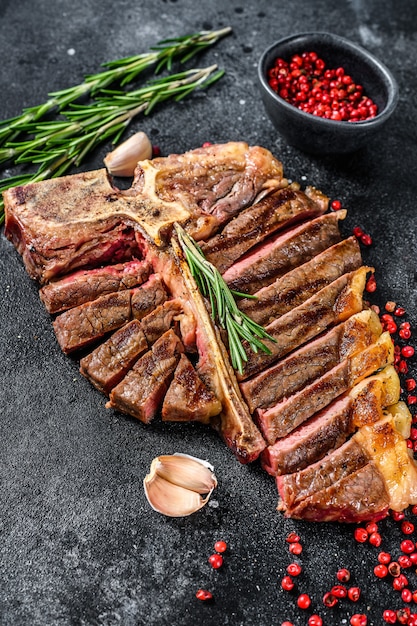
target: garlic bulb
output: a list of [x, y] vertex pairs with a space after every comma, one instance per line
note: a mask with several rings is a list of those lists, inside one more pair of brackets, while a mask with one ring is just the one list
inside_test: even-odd
[[147, 135], [143, 132], [138, 132], [116, 147], [112, 152], [108, 153], [104, 159], [104, 163], [109, 173], [114, 176], [127, 177], [133, 176], [136, 166], [138, 162], [152, 157], [152, 145]]
[[186, 516], [201, 509], [208, 501], [212, 492], [217, 485], [217, 480], [214, 474], [214, 468], [206, 461], [184, 454], [176, 453], [172, 455], [164, 455], [154, 458], [151, 464], [150, 473], [144, 478], [144, 490], [149, 503], [154, 510], [170, 517], [179, 517]]

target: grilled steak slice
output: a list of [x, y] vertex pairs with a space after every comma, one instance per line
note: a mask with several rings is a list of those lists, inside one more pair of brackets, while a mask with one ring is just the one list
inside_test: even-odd
[[106, 341], [80, 360], [80, 372], [100, 391], [106, 395], [121, 381], [139, 357], [148, 350], [148, 344], [141, 327], [141, 323], [137, 320], [132, 320], [111, 335]]
[[[192, 150], [182, 154], [172, 154], [167, 157], [159, 158], [139, 163], [135, 175], [135, 179], [132, 189], [136, 195], [147, 195], [152, 185], [155, 199], [160, 205], [169, 204], [174, 200], [178, 200], [188, 209], [194, 220], [194, 236], [199, 239], [203, 236], [209, 236], [212, 229], [227, 221], [243, 208], [252, 204], [260, 191], [266, 187], [277, 187], [282, 184], [282, 164], [268, 151], [258, 146], [250, 147], [245, 142], [231, 142], [224, 144], [210, 145]], [[211, 230], [200, 231], [199, 218], [204, 222], [204, 215], [211, 217]]]
[[317, 217], [325, 212], [328, 207], [328, 199], [313, 188], [307, 188], [305, 193], [287, 186], [261, 200], [254, 205], [241, 211], [235, 218], [228, 223], [220, 233], [202, 245], [203, 252], [208, 260], [215, 265], [222, 274], [238, 259], [254, 246], [276, 232], [303, 220]]
[[293, 518], [319, 522], [328, 521], [334, 521], [352, 523], [356, 523], [368, 520], [377, 521], [387, 516], [390, 505], [390, 500], [383, 476], [373, 461], [369, 461], [367, 464], [344, 477], [329, 486], [318, 491], [304, 499], [297, 505], [287, 509], [281, 501], [278, 506], [279, 510], [284, 510], [285, 516]]
[[377, 314], [369, 309], [356, 314], [303, 346], [273, 366], [261, 372], [253, 378], [240, 383], [240, 388], [252, 414], [258, 408], [267, 408], [298, 391], [315, 380], [334, 367], [344, 359], [362, 350], [376, 341], [382, 332], [382, 328]]
[[342, 444], [347, 438], [359, 425], [375, 423], [383, 417], [383, 408], [398, 402], [400, 395], [400, 389], [399, 378], [393, 366], [389, 365], [373, 376], [366, 378], [353, 387], [348, 393], [342, 395], [317, 414], [310, 418], [289, 434], [264, 450], [261, 455], [262, 467], [272, 475], [292, 473], [301, 470], [322, 458], [326, 453]]
[[266, 448], [261, 455], [261, 465], [271, 475], [289, 474], [301, 470], [320, 459], [326, 454], [342, 445], [353, 431], [351, 423], [351, 415], [352, 401], [347, 395], [337, 400], [292, 431], [289, 435], [279, 440], [273, 445]]
[[239, 381], [250, 377], [315, 337], [331, 326], [348, 319], [352, 315], [361, 311], [363, 307], [362, 296], [366, 281], [367, 267], [363, 267], [353, 272], [344, 275], [321, 290], [296, 308], [266, 326], [266, 330], [275, 341], [267, 339], [263, 341], [270, 351], [270, 355], [261, 351], [254, 353], [246, 343], [243, 344], [247, 355], [247, 361], [242, 375], [238, 374]]
[[288, 511], [297, 506], [306, 498], [329, 487], [350, 474], [364, 467], [371, 459], [353, 435], [353, 437], [315, 463], [310, 464], [300, 471], [277, 476], [276, 482], [281, 501], [279, 508]]
[[282, 400], [273, 407], [266, 409], [257, 409], [257, 423], [268, 443], [272, 444], [279, 438], [287, 435], [307, 419], [326, 406], [333, 400], [369, 375], [393, 361], [394, 355], [393, 344], [389, 333], [385, 331], [375, 343], [361, 352], [346, 359], [312, 383], [291, 396]]
[[171, 327], [176, 316], [180, 315], [183, 311], [181, 302], [177, 299], [171, 299], [158, 306], [141, 320], [141, 326], [147, 341], [150, 346]]
[[40, 297], [46, 308], [52, 314], [60, 312], [96, 299], [100, 296], [126, 289], [132, 288], [143, 283], [148, 279], [151, 269], [149, 263], [135, 259], [124, 264], [110, 265], [90, 270], [81, 270], [46, 285], [40, 290]]
[[255, 293], [256, 299], [243, 298], [238, 302], [239, 309], [256, 322], [264, 326], [270, 323], [275, 319], [303, 303], [310, 297], [344, 274], [358, 269], [362, 264], [360, 248], [356, 237], [350, 237], [327, 249], [302, 265], [285, 274], [273, 283]]
[[95, 301], [80, 305], [62, 313], [53, 321], [54, 330], [61, 349], [67, 354], [83, 348], [100, 339], [108, 333], [119, 328], [131, 319], [131, 290], [127, 290], [106, 295], [96, 299]]
[[204, 423], [210, 423], [210, 418], [220, 413], [222, 407], [220, 402], [213, 393], [206, 386], [200, 378], [189, 359], [183, 353], [175, 371], [174, 378], [165, 396], [162, 408], [162, 419], [165, 421], [198, 421]]
[[75, 307], [58, 315], [53, 324], [59, 345], [66, 354], [85, 347], [100, 339], [110, 332], [114, 331], [133, 318], [140, 319], [149, 313], [167, 298], [167, 293], [160, 278], [153, 274], [146, 283], [139, 287], [102, 296], [93, 301]]
[[272, 237], [254, 248], [228, 269], [222, 276], [231, 289], [241, 292], [253, 294], [294, 268], [306, 262], [327, 248], [342, 240], [337, 222], [345, 217], [346, 211], [341, 210], [333, 213], [329, 213], [295, 227], [285, 232]]
[[177, 365], [180, 355], [183, 351], [183, 345], [174, 331], [170, 329], [152, 346], [151, 350], [147, 352], [139, 359], [122, 380], [110, 393], [110, 398], [106, 406], [115, 409], [133, 416], [145, 423], [149, 423], [154, 418], [160, 407]]

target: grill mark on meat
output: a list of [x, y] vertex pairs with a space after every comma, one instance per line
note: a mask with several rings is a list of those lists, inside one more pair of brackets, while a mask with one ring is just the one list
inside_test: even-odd
[[266, 326], [267, 332], [275, 339], [275, 343], [267, 338], [263, 343], [269, 348], [271, 355], [260, 351], [256, 353], [252, 352], [248, 344], [244, 342], [244, 348], [247, 355], [247, 361], [242, 375], [237, 374], [238, 380], [243, 380], [255, 374], [318, 335], [329, 327], [347, 319], [352, 315], [362, 310], [363, 306], [362, 296], [365, 285], [368, 268], [363, 267], [353, 272], [346, 274], [321, 290], [296, 308]]
[[167, 299], [167, 293], [159, 276], [152, 275], [146, 283], [139, 287], [102, 296], [93, 301], [72, 308], [58, 315], [54, 321], [53, 325], [58, 342], [62, 350], [66, 353], [70, 353], [85, 347], [102, 338], [108, 333], [115, 331], [132, 318], [140, 319], [149, 313], [157, 306]]
[[142, 284], [148, 279], [151, 269], [148, 262], [135, 259], [126, 263], [107, 266], [90, 270], [80, 270], [63, 278], [50, 283], [41, 288], [39, 293], [42, 301], [49, 313], [54, 314], [94, 300], [100, 296], [126, 289]]
[[375, 342], [382, 332], [382, 328], [377, 315], [371, 309], [352, 316], [346, 321], [339, 324], [316, 339], [309, 342], [273, 366], [264, 370], [254, 377], [246, 381], [240, 383], [240, 388], [251, 412], [258, 408], [267, 408], [298, 391], [304, 386], [309, 384], [344, 359], [351, 356]]
[[328, 405], [333, 400], [369, 375], [393, 361], [393, 345], [389, 333], [385, 332], [375, 343], [361, 352], [345, 360], [309, 385], [303, 388], [298, 392], [267, 409], [257, 409], [257, 423], [267, 442], [271, 445], [279, 438], [287, 435], [310, 417]]
[[145, 353], [128, 372], [122, 380], [110, 393], [110, 398], [106, 405], [107, 408], [113, 408], [132, 416], [145, 423], [150, 423], [157, 413], [162, 403], [177, 365], [180, 355], [183, 351], [183, 344], [171, 328], [152, 346], [151, 350]]
[[131, 294], [129, 289], [128, 291], [114, 293], [103, 296], [90, 303], [80, 305], [60, 314], [53, 322], [54, 331], [61, 349], [67, 354], [85, 347], [107, 334], [119, 328], [131, 318]]
[[106, 395], [119, 383], [140, 356], [148, 350], [148, 344], [141, 327], [141, 323], [137, 320], [132, 320], [110, 336], [106, 341], [80, 360], [80, 372], [100, 391]]
[[139, 287], [131, 290], [132, 297], [131, 301], [132, 311], [132, 317], [135, 319], [141, 320], [152, 312], [157, 307], [165, 302], [169, 296], [161, 277], [156, 274], [152, 274], [146, 283]]
[[300, 221], [319, 216], [326, 211], [328, 204], [328, 199], [311, 188], [307, 189], [306, 193], [289, 187], [279, 190], [250, 207], [243, 210], [225, 226], [221, 233], [201, 245], [206, 258], [217, 267], [220, 273], [224, 273], [232, 264], [251, 248], [279, 230], [286, 228]]
[[342, 211], [326, 214], [272, 237], [254, 248], [228, 269], [222, 276], [231, 289], [246, 293], [253, 294], [294, 268], [313, 258], [313, 257], [341, 240], [338, 224], [340, 219], [344, 219], [346, 211]]
[[[351, 473], [328, 487], [321, 490], [306, 498], [298, 505], [284, 510], [284, 516], [309, 521], [333, 521], [355, 523], [371, 519], [377, 521], [384, 518], [388, 513], [390, 501], [388, 492], [383, 477], [373, 461], [370, 461], [363, 467]], [[286, 505], [279, 503], [279, 511]]]
[[183, 353], [175, 371], [174, 378], [165, 396], [162, 408], [162, 419], [165, 421], [197, 421], [208, 424], [211, 417], [219, 414], [222, 408], [221, 403], [216, 397], [214, 393], [208, 389], [201, 379], [190, 361]]
[[351, 422], [351, 415], [353, 400], [349, 397], [342, 397], [309, 419], [290, 434], [264, 450], [261, 454], [261, 464], [264, 470], [273, 475], [290, 474], [303, 469], [321, 458], [330, 451], [337, 448], [344, 443], [353, 430]]
[[171, 299], [158, 306], [141, 320], [141, 326], [147, 341], [150, 346], [171, 327], [176, 317], [183, 312], [182, 304], [180, 300], [175, 299]]
[[359, 269], [362, 263], [360, 248], [356, 237], [350, 237], [316, 255], [309, 261], [285, 274], [270, 285], [263, 288], [254, 294], [257, 299], [241, 298], [238, 303], [239, 309], [260, 325], [267, 325], [277, 318], [303, 303], [310, 297], [344, 274]]

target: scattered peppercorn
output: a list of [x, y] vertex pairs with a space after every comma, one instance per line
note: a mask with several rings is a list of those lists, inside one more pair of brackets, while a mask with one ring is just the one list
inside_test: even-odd
[[196, 598], [202, 601], [207, 601], [212, 599], [213, 597], [212, 593], [210, 591], [202, 589], [199, 589], [196, 593]]
[[214, 545], [214, 549], [216, 552], [223, 553], [227, 550], [227, 544], [225, 541], [219, 540], [220, 541], [216, 541]]
[[339, 581], [340, 582], [345, 583], [349, 581], [350, 579], [350, 572], [348, 569], [344, 568], [341, 568], [336, 574], [336, 576]]
[[218, 569], [222, 567], [223, 563], [223, 557], [219, 554], [213, 553], [213, 554], [209, 556], [208, 561], [212, 567], [214, 569]]
[[308, 609], [311, 603], [311, 599], [309, 595], [305, 593], [302, 593], [297, 599], [297, 604], [300, 609]]

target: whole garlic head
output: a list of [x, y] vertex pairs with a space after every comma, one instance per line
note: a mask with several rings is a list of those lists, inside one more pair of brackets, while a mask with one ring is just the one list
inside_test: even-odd
[[108, 153], [104, 159], [104, 163], [108, 171], [111, 175], [123, 177], [129, 177], [133, 176], [136, 166], [138, 162], [152, 157], [152, 145], [147, 135], [143, 132], [138, 132], [116, 147], [112, 152]]
[[217, 485], [217, 480], [214, 474], [214, 468], [206, 461], [184, 454], [176, 453], [172, 455], [164, 455], [154, 458], [151, 464], [150, 473], [144, 478], [144, 490], [149, 503], [154, 510], [170, 517], [180, 517], [189, 515], [201, 509], [208, 501], [214, 489]]

